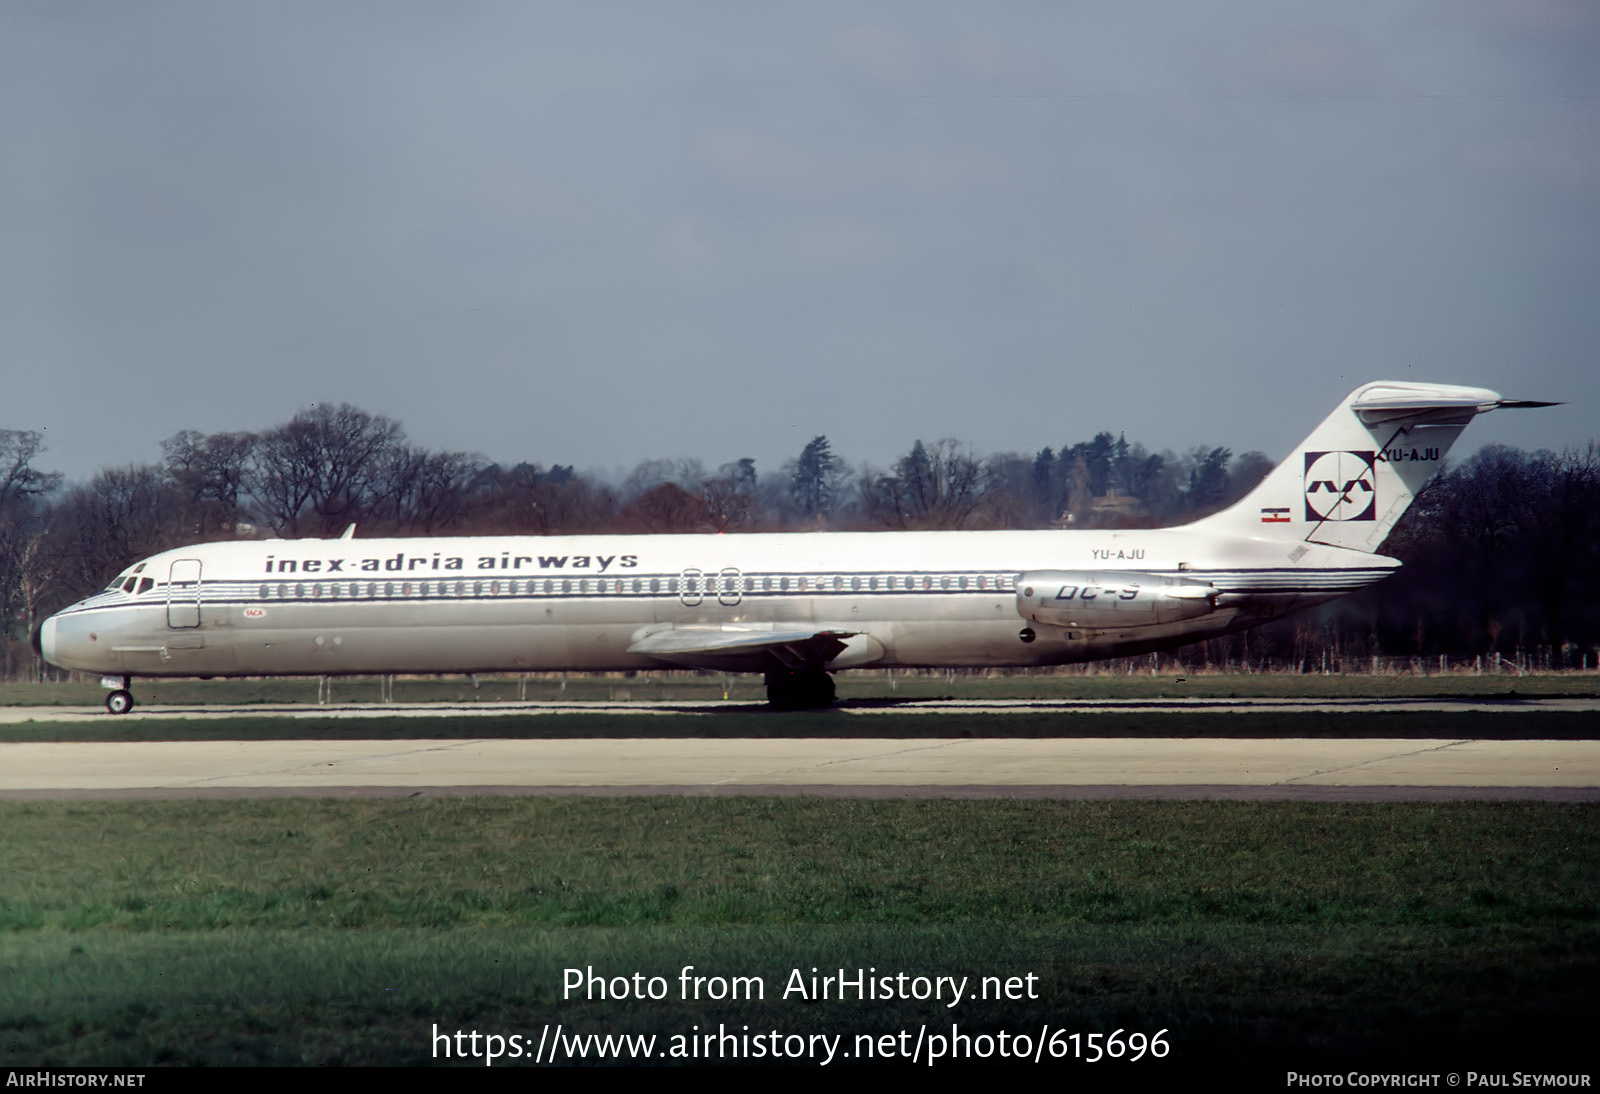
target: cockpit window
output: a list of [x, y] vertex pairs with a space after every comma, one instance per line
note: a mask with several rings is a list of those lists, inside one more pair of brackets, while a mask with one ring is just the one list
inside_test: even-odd
[[140, 579], [137, 591], [140, 595], [150, 590], [154, 584], [153, 578], [146, 577]]
[[121, 586], [123, 592], [128, 593], [132, 593], [137, 583], [137, 579], [130, 576]]

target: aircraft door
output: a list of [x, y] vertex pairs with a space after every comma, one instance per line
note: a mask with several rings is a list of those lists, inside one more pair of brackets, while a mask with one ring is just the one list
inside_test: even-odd
[[718, 600], [722, 605], [735, 606], [739, 604], [742, 596], [741, 585], [741, 573], [738, 568], [726, 567], [721, 570], [720, 576], [721, 580], [718, 589]]
[[698, 606], [701, 602], [703, 595], [702, 586], [703, 574], [698, 568], [689, 568], [682, 571], [679, 582], [680, 600], [683, 605], [689, 607]]
[[170, 570], [167, 594], [167, 619], [169, 628], [176, 629], [198, 627], [200, 622], [200, 591], [201, 561], [194, 559], [181, 559], [173, 562]]

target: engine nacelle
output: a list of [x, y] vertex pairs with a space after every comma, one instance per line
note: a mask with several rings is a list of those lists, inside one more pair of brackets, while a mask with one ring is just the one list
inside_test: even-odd
[[1031, 571], [1020, 574], [1017, 580], [1017, 605], [1021, 616], [1044, 625], [1090, 628], [1160, 625], [1199, 617], [1214, 612], [1221, 589], [1187, 577], [1125, 571]]

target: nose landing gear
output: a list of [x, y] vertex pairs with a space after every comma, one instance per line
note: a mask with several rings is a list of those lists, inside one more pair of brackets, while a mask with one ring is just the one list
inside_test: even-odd
[[134, 708], [134, 700], [130, 688], [130, 679], [125, 676], [119, 679], [113, 677], [105, 678], [102, 682], [108, 686], [115, 688], [110, 691], [105, 700], [106, 709], [110, 714], [117, 715], [126, 714]]

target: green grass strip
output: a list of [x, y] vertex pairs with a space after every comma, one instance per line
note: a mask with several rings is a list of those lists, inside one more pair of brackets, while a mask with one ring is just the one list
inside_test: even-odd
[[[726, 1024], [850, 1034], [961, 1022], [967, 1030], [1170, 1030], [1178, 1061], [1312, 1066], [1467, 1066], [1500, 1060], [1548, 1066], [1583, 1048], [1600, 975], [1600, 806], [1536, 803], [1368, 804], [630, 798], [0, 803], [0, 1065], [199, 1063], [432, 1063], [432, 1027], [536, 1036], [546, 1021], [577, 1031], [675, 1031]], [[954, 1012], [934, 1003], [816, 1002], [780, 997], [791, 973], [812, 968], [1038, 978], [1038, 999], [973, 1001]], [[592, 966], [603, 975], [658, 974], [675, 984], [673, 998], [651, 1004], [560, 997], [563, 969]], [[767, 995], [741, 1002], [678, 999], [675, 979], [686, 964], [708, 974], [760, 976]]]
[[1583, 740], [1600, 736], [1600, 714], [1573, 711], [1425, 712], [1370, 711], [1350, 712], [1163, 713], [1135, 711], [1104, 713], [1033, 712], [969, 714], [890, 713], [859, 715], [833, 711], [779, 713], [747, 708], [700, 714], [647, 715], [587, 713], [365, 717], [244, 715], [206, 719], [105, 716], [88, 721], [57, 722], [42, 713], [41, 720], [0, 725], [0, 741], [114, 741], [664, 738], [1109, 738], [1318, 738], [1541, 739]]

